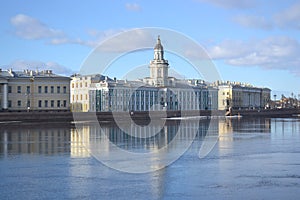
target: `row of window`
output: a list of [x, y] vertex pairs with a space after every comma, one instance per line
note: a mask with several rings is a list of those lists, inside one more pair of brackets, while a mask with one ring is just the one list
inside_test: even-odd
[[[61, 107], [67, 107], [67, 102], [66, 100], [60, 101], [62, 100], [57, 100], [56, 103], [56, 107], [60, 108]], [[48, 102], [48, 100], [44, 100], [44, 104], [41, 99], [40, 101], [39, 99], [38, 104], [38, 106], [39, 108], [44, 107], [46, 108], [49, 107]], [[56, 101], [52, 100], [50, 102], [50, 107], [52, 107], [53, 108], [55, 104], [55, 102]]]
[[[43, 86], [38, 86], [38, 93], [43, 93], [41, 92], [48, 93], [55, 93], [55, 87], [53, 86], [47, 86], [41, 87]], [[56, 86], [56, 93], [62, 93], [60, 92], [65, 93], [66, 95], [67, 91], [67, 86], [63, 86], [61, 91], [61, 86]], [[26, 86], [26, 92], [27, 94], [31, 93], [31, 88], [30, 86]], [[17, 93], [22, 93], [22, 86], [17, 86]], [[8, 86], [8, 93], [12, 93], [13, 92], [12, 90], [12, 86]]]
[[[81, 100], [84, 100], [83, 95], [84, 94], [82, 94], [78, 95], [74, 96], [76, 95], [72, 95], [72, 101], [74, 102], [76, 99], [76, 101]], [[88, 94], [85, 94], [85, 100], [88, 100]], [[75, 97], [76, 97], [77, 98], [75, 98]], [[79, 98], [80, 96], [80, 99]]]
[[[79, 88], [79, 87], [82, 88], [83, 87], [83, 83], [82, 82], [78, 83], [72, 83], [71, 87], [72, 85], [72, 88], [76, 88], [74, 87]], [[84, 85], [86, 87], [88, 87], [88, 83], [86, 81]]]
[[[52, 108], [56, 107], [58, 108], [63, 107], [67, 107], [67, 101], [65, 100], [43, 100], [45, 101], [39, 100], [38, 103], [38, 107], [40, 108], [44, 107], [45, 108], [51, 107]], [[26, 107], [30, 108], [31, 107], [31, 103], [29, 99], [27, 102], [23, 102], [23, 103], [27, 103], [26, 104]], [[17, 102], [17, 106], [20, 107], [25, 106], [25, 105], [22, 105], [22, 102], [23, 101], [19, 100]], [[10, 99], [8, 102], [8, 107], [11, 108], [12, 106], [12, 102]]]

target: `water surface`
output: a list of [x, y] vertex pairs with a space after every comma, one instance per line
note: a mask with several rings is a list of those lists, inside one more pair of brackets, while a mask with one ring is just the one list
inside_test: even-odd
[[[122, 172], [109, 168], [93, 157], [82, 144], [74, 126], [63, 124], [18, 124], [18, 126], [1, 124], [0, 137], [0, 199], [298, 199], [300, 191], [300, 119], [267, 119], [263, 118], [251, 119], [243, 118], [241, 119], [218, 119], [202, 121], [197, 135], [188, 151], [171, 165], [162, 169], [150, 173], [134, 174]], [[109, 135], [109, 140], [115, 145], [127, 151], [138, 152], [150, 152], [160, 148], [169, 143], [175, 135], [179, 125], [175, 123], [169, 123], [156, 136], [146, 139], [136, 138], [124, 133], [114, 126], [108, 126], [104, 128]], [[218, 133], [219, 140], [210, 153], [204, 159], [199, 159], [198, 154], [210, 122], [212, 132]], [[81, 126], [87, 136], [97, 133], [93, 125], [85, 124]], [[189, 133], [195, 125], [192, 120], [187, 126], [182, 140], [190, 139]], [[111, 147], [101, 149], [109, 155], [114, 153]], [[173, 148], [174, 152], [182, 147], [180, 145]]]

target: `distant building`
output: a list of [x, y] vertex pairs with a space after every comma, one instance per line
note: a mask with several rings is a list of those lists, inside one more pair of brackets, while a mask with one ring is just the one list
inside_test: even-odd
[[90, 111], [140, 111], [175, 110], [217, 110], [217, 89], [209, 88], [205, 85], [192, 85], [188, 83], [180, 85], [177, 81], [178, 87], [154, 87], [137, 81], [111, 80], [109, 81], [104, 81], [95, 84], [91, 87], [89, 97], [90, 95]]
[[164, 51], [159, 36], [154, 49], [154, 58], [150, 63], [150, 76], [140, 80], [132, 81], [111, 79], [107, 77], [99, 75], [89, 76], [82, 76], [78, 75], [72, 77], [71, 86], [71, 100], [73, 111], [81, 111], [85, 112], [90, 111], [94, 112], [111, 111], [133, 111], [166, 110], [214, 110], [218, 109], [218, 92], [217, 88], [206, 84], [203, 80], [194, 79], [188, 80], [177, 79], [174, 77], [168, 77], [168, 70], [169, 66], [168, 61], [164, 59]]
[[98, 74], [92, 75], [84, 75], [84, 76], [77, 74], [71, 76], [70, 91], [70, 97], [71, 107], [72, 111], [79, 112], [86, 112], [90, 111], [90, 100], [89, 91], [94, 84], [103, 81], [109, 81], [113, 80], [109, 78], [109, 77]]
[[230, 82], [228, 81], [224, 82], [218, 81], [213, 84], [213, 85], [217, 87], [218, 87], [218, 105], [219, 105], [218, 109], [221, 110], [229, 109], [230, 107], [234, 109], [258, 109], [265, 108], [268, 104], [270, 101], [270, 96], [271, 90], [268, 88], [263, 88], [255, 87], [249, 84], [244, 84], [237, 82]]
[[70, 79], [71, 78], [54, 74], [51, 70], [37, 71], [28, 70], [20, 71], [14, 71], [12, 69], [8, 70], [0, 70], [0, 92], [1, 110], [18, 111], [30, 111], [53, 110], [69, 110], [70, 96]]

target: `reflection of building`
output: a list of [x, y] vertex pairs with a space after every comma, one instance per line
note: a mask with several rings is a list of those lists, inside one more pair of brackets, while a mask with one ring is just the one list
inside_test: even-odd
[[252, 85], [233, 82], [220, 82], [218, 81], [213, 84], [214, 85], [218, 87], [218, 109], [221, 110], [227, 109], [231, 107], [235, 109], [243, 109], [264, 108], [266, 107], [270, 100], [270, 89], [266, 88], [262, 88], [254, 87]]
[[150, 77], [134, 81], [120, 80], [105, 78], [99, 75], [100, 78], [96, 79], [90, 78], [92, 76], [74, 76], [71, 82], [71, 100], [74, 110], [86, 112], [87, 111], [97, 112], [106, 111], [137, 111], [160, 110], [216, 110], [218, 107], [217, 97], [218, 93], [216, 88], [209, 86], [202, 80], [195, 79], [189, 80], [183, 80], [168, 76], [168, 61], [164, 59], [164, 51], [159, 37], [154, 49], [154, 58], [150, 63]]
[[83, 126], [83, 127], [75, 129], [71, 129], [70, 136], [70, 149], [71, 157], [90, 157], [90, 154], [87, 149], [89, 148], [89, 144], [90, 134], [89, 135], [90, 130], [90, 126]]
[[[205, 136], [208, 130], [209, 123], [206, 121], [199, 125], [199, 121], [195, 120], [187, 121], [183, 121], [180, 123], [174, 122], [172, 123], [168, 123], [162, 127], [159, 125], [154, 124], [146, 126], [137, 126], [133, 124], [125, 124], [121, 126], [126, 126], [126, 130], [131, 134], [126, 133], [121, 129], [117, 126], [105, 126], [89, 125], [77, 126], [77, 130], [71, 131], [71, 154], [75, 156], [85, 155], [85, 152], [82, 153], [80, 147], [91, 148], [94, 142], [99, 142], [100, 146], [96, 146], [101, 150], [102, 153], [109, 153], [113, 145], [119, 146], [120, 148], [130, 150], [136, 150], [140, 151], [142, 147], [145, 150], [154, 151], [162, 148], [170, 143], [176, 136], [176, 140], [180, 141], [193, 140], [197, 132], [201, 137]], [[213, 128], [216, 128], [210, 131], [218, 132], [217, 127], [213, 124]], [[171, 147], [176, 148], [176, 145]], [[74, 146], [74, 151], [72, 150]]]
[[70, 150], [70, 133], [68, 128], [49, 128], [45, 129], [39, 128], [40, 129], [27, 128], [23, 128], [19, 130], [1, 130], [0, 135], [0, 153], [5, 155], [10, 154], [28, 154], [32, 153], [43, 154], [55, 154], [69, 152]]
[[70, 78], [53, 74], [51, 70], [37, 71], [28, 70], [20, 71], [12, 71], [14, 70], [2, 71], [0, 68], [0, 97], [1, 105], [2, 109], [7, 110], [68, 110], [70, 100], [69, 96], [70, 84]]

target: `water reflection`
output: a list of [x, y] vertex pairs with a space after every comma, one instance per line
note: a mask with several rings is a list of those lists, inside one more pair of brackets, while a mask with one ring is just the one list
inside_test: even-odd
[[[90, 146], [91, 138], [101, 141], [101, 150], [108, 155], [112, 150], [114, 145], [127, 151], [143, 153], [156, 151], [168, 145], [173, 141], [174, 142], [175, 136], [177, 141], [186, 141], [195, 140], [193, 148], [200, 148], [202, 139], [208, 134], [219, 134], [219, 141], [232, 141], [233, 137], [232, 133], [270, 133], [272, 126], [276, 132], [278, 128], [276, 124], [281, 123], [280, 127], [284, 127], [282, 120], [272, 120], [263, 118], [239, 119], [232, 119], [219, 118], [215, 119], [206, 119], [198, 121], [197, 120], [175, 121], [168, 121], [162, 129], [154, 125], [141, 128], [134, 126], [128, 128], [136, 137], [124, 132], [116, 126], [112, 125], [101, 126], [101, 131], [98, 125], [92, 124], [80, 124], [75, 127], [70, 125], [58, 126], [60, 125], [50, 125], [46, 126], [37, 124], [27, 125], [15, 127], [1, 128], [0, 135], [0, 155], [15, 154], [33, 154], [33, 153], [50, 155], [62, 153], [69, 153], [71, 157], [89, 157], [90, 155], [87, 150]], [[154, 131], [157, 135], [143, 138], [139, 136], [145, 133], [146, 129], [146, 135], [152, 135]], [[180, 148], [180, 143], [173, 143], [172, 149]], [[293, 125], [291, 130], [298, 131], [296, 125]], [[285, 131], [282, 128], [282, 133]]]
[[[248, 118], [234, 119], [216, 118], [216, 119], [196, 121], [188, 120], [183, 124], [176, 121], [168, 122], [161, 130], [154, 126], [148, 127], [149, 131], [157, 131], [158, 135], [147, 138], [134, 137], [119, 130], [116, 126], [110, 125], [101, 126], [105, 134], [100, 134], [98, 128], [93, 124], [81, 124], [77, 130], [73, 125], [55, 125], [21, 124], [17, 126], [1, 126], [0, 135], [0, 176], [2, 181], [0, 199], [19, 199], [25, 196], [32, 199], [37, 199], [41, 196], [50, 199], [123, 199], [125, 195], [138, 199], [160, 199], [164, 198], [175, 199], [189, 198], [194, 199], [201, 197], [209, 199], [241, 199], [245, 193], [254, 199], [260, 194], [264, 197], [273, 197], [278, 195], [282, 199], [293, 192], [299, 192], [299, 172], [298, 167], [300, 163], [298, 156], [300, 149], [300, 119], [268, 119], [262, 118], [252, 119]], [[148, 152], [154, 152], [164, 147], [175, 139], [183, 141], [190, 140], [194, 141], [188, 151], [171, 166], [149, 173], [139, 175], [119, 172], [106, 167], [102, 165], [90, 155], [83, 144], [92, 145], [95, 138], [103, 143], [100, 150], [109, 158], [114, 154], [114, 145], [127, 151], [135, 153]], [[198, 159], [195, 153], [200, 149], [206, 136], [210, 134], [218, 134], [219, 140], [212, 152], [205, 159]], [[170, 150], [171, 153], [181, 149], [180, 143], [175, 143]], [[157, 157], [152, 157], [152, 167], [157, 167]], [[132, 129], [138, 137], [140, 129]], [[196, 129], [198, 133], [195, 137], [190, 133]], [[176, 138], [175, 133], [181, 131], [180, 137]], [[15, 155], [25, 154], [19, 157]], [[269, 192], [264, 192], [266, 188]]]
[[70, 127], [46, 127], [37, 125], [35, 126], [22, 126], [7, 128], [1, 127], [0, 136], [0, 155], [15, 154], [32, 154], [34, 153], [51, 155], [56, 154], [68, 152], [70, 151]]

